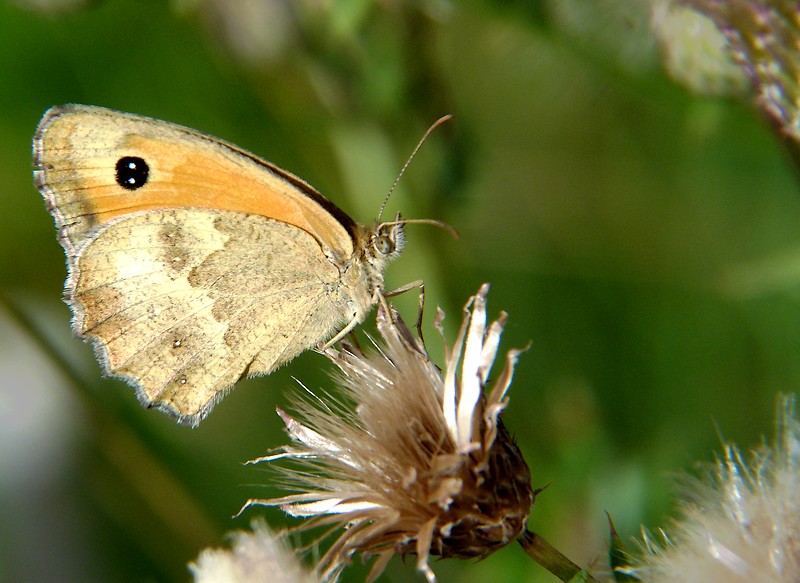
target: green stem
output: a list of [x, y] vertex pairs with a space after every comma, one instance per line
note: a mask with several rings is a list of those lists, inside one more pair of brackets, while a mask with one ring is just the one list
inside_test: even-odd
[[[535, 561], [552, 573], [562, 581], [566, 582], [570, 581], [583, 571], [580, 567], [571, 561], [540, 536], [530, 531], [526, 530], [519, 538], [518, 540], [524, 551]], [[598, 580], [585, 573], [585, 582], [599, 583]]]

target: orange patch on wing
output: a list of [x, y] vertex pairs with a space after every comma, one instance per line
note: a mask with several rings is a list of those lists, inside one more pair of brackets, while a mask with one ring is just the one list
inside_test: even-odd
[[352, 251], [352, 243], [341, 236], [347, 234], [341, 226], [339, 234], [333, 231], [330, 215], [321, 212], [318, 204], [298, 191], [282, 178], [264, 173], [263, 167], [257, 174], [251, 164], [220, 156], [218, 149], [195, 148], [188, 157], [185, 151], [178, 154], [173, 144], [158, 139], [141, 136], [131, 136], [123, 150], [125, 156], [140, 156], [150, 167], [150, 175], [147, 183], [139, 189], [128, 190], [99, 175], [85, 177], [82, 200], [92, 209], [97, 224], [105, 224], [120, 216], [140, 211], [168, 208], [198, 208], [240, 211], [272, 218], [298, 227], [344, 252]]

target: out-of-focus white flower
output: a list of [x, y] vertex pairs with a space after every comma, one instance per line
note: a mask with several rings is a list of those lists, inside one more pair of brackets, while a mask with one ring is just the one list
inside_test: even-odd
[[247, 64], [258, 66], [272, 64], [292, 48], [298, 31], [293, 13], [301, 4], [296, 0], [172, 0], [173, 7], [180, 13], [197, 15], [213, 35], [229, 49], [234, 57]]
[[233, 534], [232, 550], [218, 549], [205, 549], [194, 563], [189, 566], [196, 583], [262, 583], [268, 581], [272, 583], [315, 583], [319, 580], [304, 568], [282, 538], [273, 534], [263, 522], [255, 521], [252, 532], [239, 531]]
[[800, 426], [795, 415], [796, 397], [781, 399], [777, 423], [777, 436], [775, 444], [753, 452], [747, 461], [734, 445], [726, 445], [724, 457], [709, 468], [707, 479], [691, 482], [685, 499], [682, 519], [667, 533], [663, 531], [664, 544], [656, 544], [648, 534], [644, 538], [645, 554], [642, 564], [631, 570], [646, 583], [784, 583], [800, 581]]
[[65, 13], [79, 10], [85, 8], [88, 4], [88, 0], [12, 0], [12, 4], [16, 4], [25, 9], [37, 11], [42, 13], [57, 14]]
[[707, 95], [724, 95], [741, 93], [751, 87], [746, 74], [734, 60], [725, 37], [710, 18], [693, 9], [684, 2], [676, 0], [651, 0], [650, 21], [652, 30], [659, 44], [664, 66], [671, 77], [694, 92]]
[[[257, 461], [280, 462], [280, 470], [295, 493], [277, 499], [248, 501], [247, 505], [279, 506], [288, 514], [306, 519], [297, 529], [325, 528], [320, 538], [332, 537], [332, 543], [319, 560], [318, 571], [323, 580], [335, 580], [354, 554], [377, 557], [369, 576], [377, 577], [393, 555], [417, 555], [417, 567], [431, 582], [436, 579], [428, 563], [431, 554], [446, 557], [483, 557], [515, 540], [523, 532], [533, 498], [528, 467], [498, 416], [508, 403], [506, 396], [519, 350], [507, 353], [504, 366], [488, 392], [484, 391], [496, 355], [506, 315], [487, 326], [485, 299], [489, 286], [484, 286], [466, 305], [464, 321], [452, 350], [447, 347], [444, 373], [431, 361], [423, 345], [387, 306], [381, 305], [376, 318], [383, 341], [369, 354], [350, 346], [326, 352], [339, 369], [338, 380], [344, 400], [307, 398], [297, 404], [297, 418], [278, 410], [294, 443]], [[439, 312], [436, 325], [440, 332], [443, 313]]]
[[741, 65], [756, 87], [759, 103], [785, 133], [795, 140], [800, 140], [800, 4], [793, 0], [685, 0], [685, 3], [711, 19], [725, 36], [734, 59]]

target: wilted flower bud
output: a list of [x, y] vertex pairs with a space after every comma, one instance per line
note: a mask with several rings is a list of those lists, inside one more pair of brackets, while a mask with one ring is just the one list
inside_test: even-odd
[[[299, 531], [322, 526], [335, 540], [321, 558], [317, 569], [323, 579], [335, 579], [354, 554], [377, 557], [370, 577], [376, 577], [393, 555], [417, 555], [417, 567], [431, 582], [436, 579], [427, 561], [432, 554], [447, 557], [483, 557], [515, 540], [523, 532], [533, 499], [529, 471], [520, 451], [498, 417], [507, 404], [506, 395], [519, 351], [509, 351], [503, 369], [486, 393], [489, 374], [496, 356], [505, 316], [487, 326], [485, 302], [486, 285], [466, 305], [464, 320], [452, 351], [448, 347], [444, 372], [431, 361], [425, 349], [393, 311], [382, 305], [377, 316], [382, 341], [373, 352], [350, 346], [326, 352], [340, 370], [337, 378], [343, 400], [306, 398], [297, 405], [297, 418], [279, 411], [294, 444], [257, 461], [281, 462], [281, 470], [297, 493], [273, 500], [249, 500], [248, 505], [279, 506], [291, 516], [306, 518]], [[443, 313], [436, 319], [440, 333]]]

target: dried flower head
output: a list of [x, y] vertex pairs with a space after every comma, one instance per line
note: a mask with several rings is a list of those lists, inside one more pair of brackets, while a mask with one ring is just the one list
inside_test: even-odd
[[[466, 305], [464, 320], [452, 351], [445, 343], [446, 365], [443, 374], [430, 359], [425, 349], [391, 309], [383, 305], [378, 312], [378, 329], [384, 341], [372, 353], [348, 346], [327, 353], [339, 369], [338, 380], [346, 402], [307, 399], [297, 404], [298, 418], [279, 412], [294, 443], [258, 461], [281, 462], [280, 468], [297, 493], [273, 500], [250, 500], [247, 505], [280, 506], [287, 514], [308, 519], [298, 528], [328, 527], [322, 537], [331, 536], [334, 540], [317, 565], [322, 580], [336, 579], [353, 555], [378, 556], [369, 577], [377, 577], [393, 555], [417, 554], [417, 568], [432, 582], [436, 578], [427, 562], [432, 554], [447, 557], [483, 557], [515, 540], [523, 532], [533, 499], [529, 470], [520, 452], [500, 420], [519, 350], [509, 351], [503, 369], [488, 392], [483, 392], [497, 353], [505, 316], [487, 326], [485, 300], [488, 286], [484, 286]], [[441, 333], [442, 311], [437, 315], [437, 327]]]
[[794, 0], [686, 0], [687, 4], [710, 18], [727, 38], [735, 60], [742, 66], [757, 88], [759, 103], [784, 131], [795, 140], [800, 140], [800, 5]]
[[734, 445], [726, 446], [724, 458], [711, 466], [707, 480], [692, 482], [684, 505], [683, 518], [675, 526], [669, 536], [664, 532], [665, 545], [657, 545], [646, 534], [644, 542], [647, 551], [642, 564], [633, 570], [645, 583], [743, 583], [748, 582], [772, 583], [800, 581], [800, 425], [795, 416], [796, 399], [792, 397], [782, 400], [777, 423], [776, 445], [754, 452], [748, 462]]

